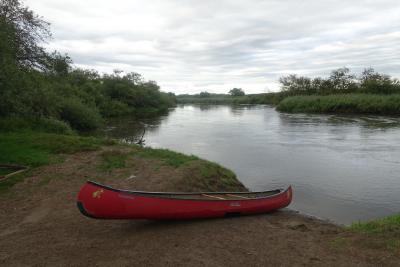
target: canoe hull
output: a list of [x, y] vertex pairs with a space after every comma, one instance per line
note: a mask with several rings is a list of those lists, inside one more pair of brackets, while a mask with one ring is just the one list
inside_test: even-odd
[[169, 220], [224, 217], [234, 215], [244, 215], [270, 212], [288, 206], [292, 199], [292, 191], [291, 187], [271, 196], [253, 199], [233, 200], [214, 200], [182, 199], [166, 198], [161, 195], [157, 197], [138, 194], [133, 191], [118, 190], [105, 186], [91, 182], [87, 182], [80, 190], [77, 203], [81, 213], [88, 217], [100, 219], [140, 219], [163, 220]]

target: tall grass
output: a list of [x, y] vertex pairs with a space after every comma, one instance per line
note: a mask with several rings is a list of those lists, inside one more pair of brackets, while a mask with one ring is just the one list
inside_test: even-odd
[[286, 98], [280, 102], [277, 108], [280, 111], [294, 113], [300, 112], [309, 113], [331, 113], [354, 114], [367, 114], [390, 115], [400, 115], [400, 94], [390, 95], [357, 94], [344, 94], [340, 95], [315, 96], [295, 96]]

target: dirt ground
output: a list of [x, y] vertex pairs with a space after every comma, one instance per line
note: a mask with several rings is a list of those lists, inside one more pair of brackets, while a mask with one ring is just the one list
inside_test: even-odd
[[[150, 167], [155, 163], [147, 160], [138, 160], [128, 167], [107, 172], [99, 171], [100, 151], [71, 155], [62, 163], [39, 168], [31, 172], [25, 180], [11, 188], [9, 193], [0, 196], [0, 266], [400, 266], [399, 255], [383, 250], [357, 245], [362, 238], [335, 225], [286, 210], [263, 215], [206, 220], [180, 221], [169, 222], [97, 220], [87, 218], [81, 215], [76, 206], [76, 197], [80, 188], [87, 179], [91, 179], [122, 187], [128, 187], [140, 190], [169, 191], [181, 189], [177, 183], [184, 173], [162, 166], [155, 169]], [[171, 181], [173, 174], [175, 180]]]

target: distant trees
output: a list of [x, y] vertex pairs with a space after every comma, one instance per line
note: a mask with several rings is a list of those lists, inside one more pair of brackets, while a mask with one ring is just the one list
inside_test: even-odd
[[281, 85], [282, 93], [289, 95], [310, 95], [315, 94], [322, 95], [348, 93], [368, 93], [383, 94], [400, 93], [400, 82], [396, 79], [392, 79], [390, 76], [378, 73], [372, 68], [365, 69], [361, 75], [352, 74], [348, 68], [338, 68], [340, 69], [333, 70], [328, 78], [323, 78], [319, 77], [315, 78], [311, 78], [302, 76], [298, 76], [293, 74], [279, 78]]
[[393, 79], [388, 75], [382, 74], [375, 72], [373, 68], [369, 68], [364, 70], [359, 78], [360, 86], [361, 90], [366, 92], [375, 93], [389, 94], [395, 92], [400, 94], [400, 83], [398, 79]]
[[244, 96], [245, 94], [245, 92], [240, 88], [234, 88], [230, 90], [229, 93], [230, 95], [235, 97], [238, 96]]
[[205, 91], [202, 92], [198, 95], [203, 98], [210, 97], [211, 95], [209, 92]]

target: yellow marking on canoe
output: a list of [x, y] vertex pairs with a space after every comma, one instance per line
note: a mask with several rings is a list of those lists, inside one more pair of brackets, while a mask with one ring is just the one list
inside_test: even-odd
[[98, 190], [92, 193], [92, 197], [95, 198], [100, 198], [101, 196], [104, 192], [104, 191], [105, 190], [102, 189]]

